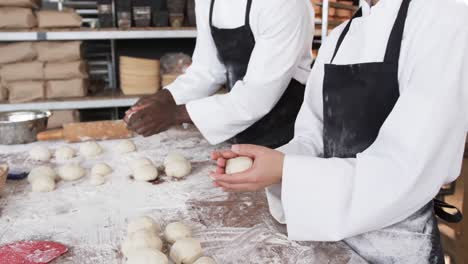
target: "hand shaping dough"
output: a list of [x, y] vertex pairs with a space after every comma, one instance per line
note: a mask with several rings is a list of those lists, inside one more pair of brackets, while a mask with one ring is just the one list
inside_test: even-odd
[[202, 249], [199, 241], [193, 238], [185, 238], [175, 242], [175, 244], [171, 247], [170, 254], [170, 258], [177, 264], [192, 264], [199, 258], [203, 255]]
[[59, 168], [58, 173], [61, 179], [65, 180], [66, 181], [72, 181], [77, 180], [85, 176], [86, 172], [82, 167], [78, 165], [71, 164], [69, 165], [65, 165]]
[[216, 264], [216, 263], [212, 258], [208, 257], [203, 257], [199, 258], [196, 262], [195, 260], [194, 264]]
[[31, 171], [28, 176], [28, 181], [31, 183], [33, 192], [49, 192], [54, 190], [55, 188], [55, 181], [57, 176], [56, 173], [51, 167], [47, 166], [40, 166], [31, 170]]
[[51, 157], [51, 154], [48, 148], [41, 146], [37, 146], [30, 150], [29, 154], [31, 159], [38, 161], [49, 161]]
[[87, 158], [92, 158], [97, 156], [101, 154], [103, 150], [99, 144], [93, 141], [89, 141], [91, 142], [86, 142], [81, 145], [80, 148], [80, 154]]
[[243, 172], [251, 168], [253, 164], [253, 160], [251, 158], [247, 157], [238, 157], [236, 158], [230, 159], [227, 161], [226, 168], [226, 172], [227, 174], [231, 174]]
[[191, 166], [190, 162], [181, 155], [176, 153], [171, 153], [164, 159], [165, 171], [166, 175], [170, 177], [181, 178], [187, 176], [191, 171]]
[[91, 174], [94, 175], [98, 175], [105, 176], [111, 174], [113, 171], [111, 167], [104, 163], [100, 163], [95, 165], [94, 165], [91, 171]]
[[105, 177], [103, 175], [97, 174], [91, 174], [90, 179], [90, 184], [96, 186], [98, 186], [104, 184], [106, 181]]
[[169, 243], [173, 243], [177, 241], [178, 240], [191, 237], [191, 231], [189, 227], [184, 224], [180, 222], [175, 222], [167, 225], [165, 231], [164, 230], [164, 235], [166, 239]]
[[149, 249], [159, 251], [162, 249], [162, 242], [160, 238], [156, 234], [149, 232], [146, 230], [142, 230], [129, 234], [122, 244], [122, 251], [125, 256], [128, 256], [132, 252], [139, 249]]
[[158, 171], [156, 167], [152, 165], [142, 165], [144, 166], [137, 167], [134, 169], [133, 174], [135, 180], [140, 181], [152, 181], [157, 179], [158, 177]]
[[158, 234], [161, 232], [161, 228], [159, 224], [154, 221], [151, 217], [146, 216], [142, 216], [134, 219], [129, 222], [127, 229], [127, 234], [129, 235], [141, 230], [145, 230], [153, 234]]
[[136, 169], [137, 168], [146, 165], [153, 165], [153, 164], [149, 159], [145, 158], [137, 158], [139, 159], [132, 160], [130, 163], [130, 167], [134, 172]]
[[75, 155], [75, 151], [73, 148], [65, 146], [61, 146], [63, 147], [58, 148], [55, 153], [55, 156], [57, 160], [61, 160], [62, 161], [72, 159]]
[[115, 148], [115, 151], [120, 154], [128, 153], [133, 152], [136, 150], [136, 147], [132, 140], [123, 140], [119, 142]]
[[164, 254], [159, 251], [152, 250], [148, 249], [138, 249], [140, 250], [135, 250], [130, 252], [127, 256], [127, 261], [124, 263], [129, 264], [168, 264], [168, 258]]

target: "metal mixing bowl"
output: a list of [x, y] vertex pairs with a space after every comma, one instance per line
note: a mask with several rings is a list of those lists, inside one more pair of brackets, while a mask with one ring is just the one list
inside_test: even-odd
[[10, 112], [0, 113], [0, 144], [6, 145], [30, 143], [36, 141], [36, 137], [38, 133], [44, 131], [47, 127], [47, 121], [51, 114], [49, 111], [20, 111], [16, 112]]

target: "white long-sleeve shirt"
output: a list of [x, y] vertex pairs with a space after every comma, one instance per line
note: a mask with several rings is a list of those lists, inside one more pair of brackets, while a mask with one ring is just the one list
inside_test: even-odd
[[[294, 140], [279, 149], [285, 153], [282, 185], [270, 187], [267, 191], [271, 212], [278, 221], [287, 224], [289, 238], [293, 240], [332, 241], [340, 240], [360, 234], [384, 228], [404, 220], [432, 200], [442, 186], [456, 179], [460, 173], [468, 122], [468, 29], [468, 2], [464, 0], [413, 0], [409, 9], [399, 62], [400, 97], [381, 129], [376, 140], [370, 147], [355, 158], [343, 159], [337, 158], [323, 159], [323, 103], [322, 99], [324, 72], [324, 64], [329, 63], [344, 24], [334, 30], [321, 48], [307, 85], [304, 103], [297, 120]], [[363, 17], [355, 19], [335, 59], [335, 64], [348, 64], [383, 61], [388, 39], [402, 0], [382, 0], [373, 7], [363, 4]]]
[[[174, 83], [167, 87], [178, 105], [185, 104], [191, 119], [207, 140], [214, 145], [231, 138], [252, 125], [272, 110], [281, 97], [292, 78], [305, 84], [310, 73], [311, 57], [311, 48], [314, 31], [314, 19], [313, 10], [308, 0], [253, 0], [250, 16], [250, 23], [256, 43], [250, 59], [247, 72], [243, 80], [238, 81], [229, 93], [222, 95], [213, 95], [226, 82], [226, 68], [219, 60], [217, 50], [212, 37], [209, 21], [209, 13], [211, 0], [196, 0], [196, 11], [198, 36], [193, 58], [193, 62], [185, 74], [179, 77]], [[247, 0], [215, 0], [213, 16], [213, 25], [219, 28], [235, 28], [245, 25], [245, 16]]]

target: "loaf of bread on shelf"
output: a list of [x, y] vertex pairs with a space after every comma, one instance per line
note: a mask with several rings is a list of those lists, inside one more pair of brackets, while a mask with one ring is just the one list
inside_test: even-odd
[[32, 101], [45, 98], [45, 94], [44, 83], [43, 81], [22, 81], [16, 82], [8, 83], [9, 101], [11, 103], [19, 103]]
[[0, 6], [3, 7], [21, 7], [32, 8], [36, 9], [36, 8], [40, 7], [41, 1], [39, 0], [0, 0]]
[[38, 23], [39, 28], [76, 28], [81, 26], [82, 20], [81, 16], [77, 14], [73, 9], [67, 9], [63, 11], [47, 10], [43, 10], [36, 12]]
[[78, 79], [82, 79], [87, 77], [87, 69], [85, 61], [75, 61], [73, 62], [51, 62], [45, 63], [44, 70], [44, 78], [47, 80], [57, 80]]
[[16, 81], [33, 80], [44, 80], [43, 62], [33, 61], [31, 62], [23, 62], [11, 64], [2, 65], [0, 69], [0, 76], [3, 81], [7, 83]]
[[37, 60], [44, 62], [67, 62], [80, 60], [82, 58], [81, 41], [64, 41], [66, 42], [58, 41], [48, 41], [44, 42], [38, 42], [34, 44], [35, 48], [37, 52]]
[[46, 97], [51, 99], [54, 98], [63, 98], [78, 97], [82, 97], [87, 95], [88, 79], [73, 79], [71, 80], [62, 80], [46, 81]]
[[79, 122], [80, 118], [79, 111], [75, 110], [61, 110], [59, 111], [52, 111], [52, 115], [49, 117], [48, 122], [47, 128], [49, 129], [53, 129], [62, 128], [64, 124], [74, 123]]
[[0, 29], [27, 29], [32, 28], [37, 26], [37, 21], [36, 17], [31, 9], [25, 8], [1, 7], [0, 8]]
[[0, 45], [0, 65], [18, 62], [31, 61], [37, 58], [37, 53], [34, 47], [32, 42], [19, 42], [16, 43]]

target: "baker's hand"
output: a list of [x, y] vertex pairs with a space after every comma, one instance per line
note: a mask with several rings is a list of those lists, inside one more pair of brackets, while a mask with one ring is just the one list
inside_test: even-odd
[[[271, 185], [281, 183], [284, 158], [284, 154], [278, 151], [264, 147], [253, 145], [234, 145], [230, 151], [213, 152], [211, 158], [217, 161], [217, 170], [211, 173], [210, 175], [214, 181], [214, 186], [221, 187], [224, 191], [231, 192], [249, 192], [261, 190]], [[251, 168], [245, 172], [233, 174], [225, 174], [226, 160], [239, 156], [247, 156], [252, 158], [254, 162]]]
[[175, 102], [170, 92], [166, 90], [163, 90], [157, 93], [162, 95], [153, 97], [153, 99], [146, 101], [144, 105], [136, 105], [131, 113], [127, 115], [125, 119], [127, 123], [128, 128], [143, 136], [148, 137], [166, 130], [175, 125], [180, 124], [191, 121], [184, 105], [178, 106]]
[[154, 94], [141, 97], [128, 111], [126, 111], [124, 119], [125, 123], [129, 124], [131, 116], [140, 110], [154, 103], [165, 103], [174, 102], [174, 100], [171, 94], [168, 90], [164, 89]]

